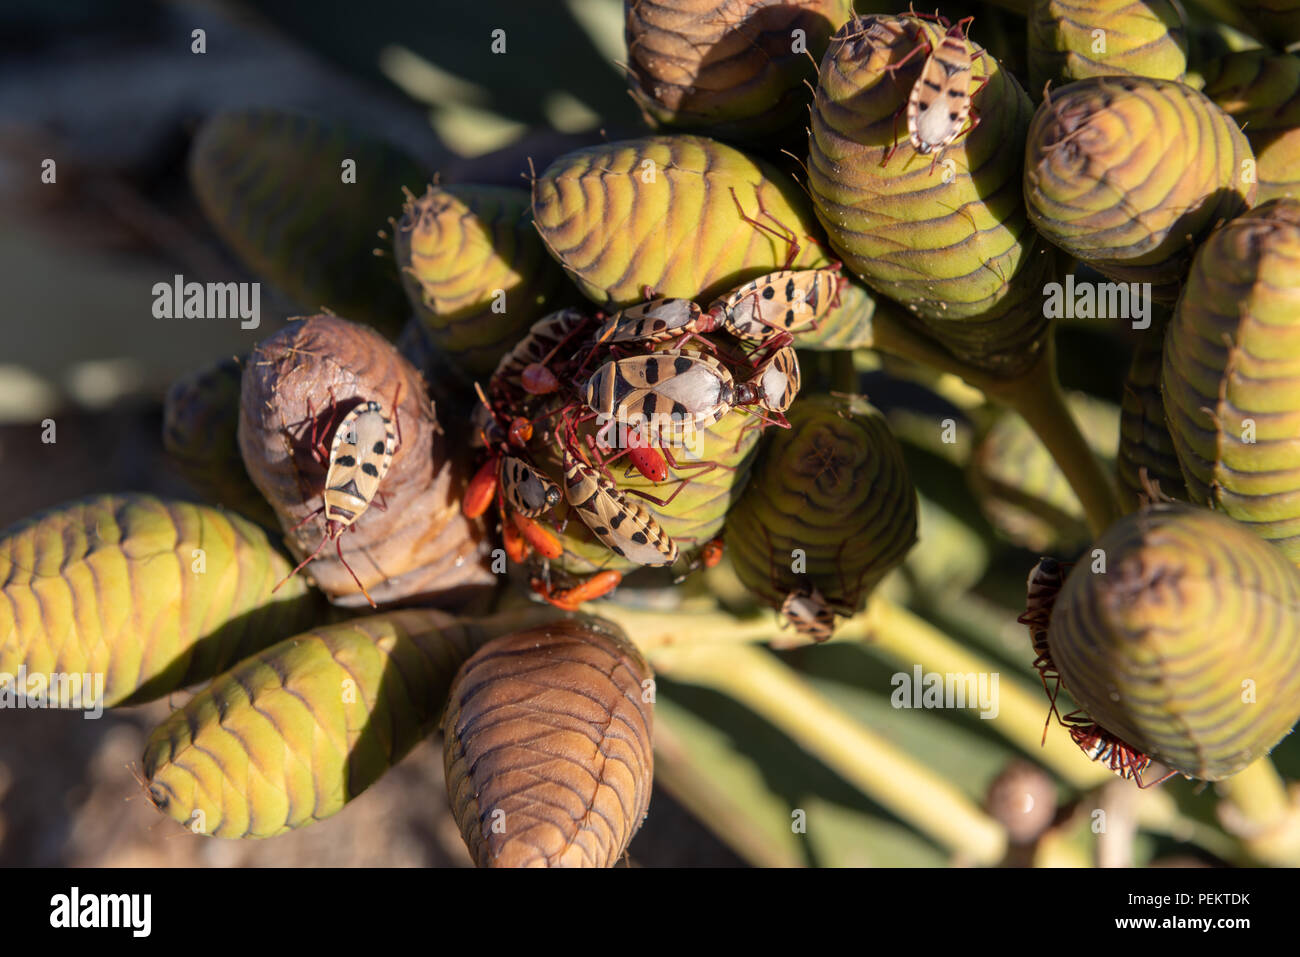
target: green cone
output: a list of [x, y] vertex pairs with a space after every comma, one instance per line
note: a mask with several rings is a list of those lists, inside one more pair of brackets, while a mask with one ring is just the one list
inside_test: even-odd
[[163, 445], [185, 479], [209, 502], [232, 509], [270, 530], [279, 530], [279, 524], [273, 509], [248, 477], [237, 443], [240, 386], [242, 371], [241, 360], [231, 358], [221, 360], [177, 380], [168, 392], [164, 404]]
[[663, 0], [655, 3], [627, 3], [625, 26], [630, 90], [649, 126], [693, 129], [728, 139], [755, 141], [766, 146], [774, 137], [800, 130], [806, 121], [807, 82], [815, 79], [814, 59], [820, 57], [832, 32], [852, 15], [852, 0], [814, 0], [800, 4], [739, 4], [731, 0]]
[[1255, 154], [1259, 204], [1280, 197], [1300, 198], [1300, 58], [1295, 55], [1273, 55], [1261, 50], [1250, 50], [1228, 54], [1204, 66], [1205, 93], [1241, 126]]
[[1032, 0], [1028, 17], [1030, 87], [1037, 95], [1050, 80], [1054, 87], [1091, 76], [1132, 75], [1181, 81], [1187, 66], [1187, 42], [1180, 7], [1172, 0]]
[[1153, 327], [1138, 340], [1124, 385], [1121, 411], [1119, 448], [1116, 464], [1118, 480], [1127, 511], [1133, 511], [1148, 492], [1142, 480], [1142, 469], [1146, 470], [1148, 481], [1155, 482], [1163, 496], [1186, 501], [1187, 491], [1166, 417], [1160, 385], [1164, 332]]
[[259, 527], [235, 514], [206, 506], [129, 494], [91, 497], [42, 512], [0, 533], [0, 673], [16, 674], [21, 666], [31, 674], [102, 675], [104, 706], [147, 701], [208, 678], [247, 655], [310, 624], [320, 607], [303, 579], [295, 577], [271, 594], [292, 567]]
[[862, 17], [839, 29], [821, 64], [809, 138], [808, 185], [819, 217], [844, 264], [874, 289], [897, 300], [914, 313], [930, 334], [967, 360], [993, 369], [1015, 372], [1030, 366], [1039, 352], [1046, 329], [1040, 293], [1050, 263], [1026, 219], [1020, 186], [1023, 141], [1033, 106], [1013, 77], [972, 41], [969, 89], [981, 122], [945, 149], [940, 160], [917, 153], [909, 143], [905, 107], [926, 57], [919, 54], [892, 75], [885, 68], [900, 61], [924, 39], [938, 45], [945, 30], [929, 21], [911, 17]]
[[798, 399], [788, 412], [791, 429], [774, 432], [756, 465], [749, 487], [727, 517], [727, 547], [740, 580], [764, 603], [779, 610], [792, 592], [813, 585], [839, 614], [848, 615], [860, 608], [881, 578], [901, 562], [916, 540], [918, 497], [903, 463], [902, 450], [880, 413], [861, 398], [813, 396]]
[[1198, 252], [1185, 291], [1166, 335], [1162, 376], [1164, 403], [1171, 433], [1192, 501], [1221, 509], [1279, 546], [1292, 561], [1300, 561], [1300, 313], [1300, 200], [1274, 200], [1241, 216], [1216, 231]]
[[1132, 747], [1184, 774], [1210, 781], [1230, 776], [1270, 751], [1300, 717], [1300, 574], [1277, 549], [1222, 515], [1177, 503], [1156, 505], [1119, 520], [1073, 568], [1052, 609], [1048, 647], [1065, 687], [1092, 719]]
[[471, 378], [484, 378], [536, 319], [578, 298], [545, 250], [528, 218], [529, 195], [526, 190], [503, 187], [455, 185], [446, 187], [430, 186], [423, 196], [407, 201], [394, 235], [396, 257], [411, 304], [428, 331], [433, 345]]
[[1234, 121], [1205, 96], [1181, 83], [1137, 77], [1093, 77], [1053, 91], [1035, 113], [1026, 148], [1024, 192], [1031, 221], [1046, 238], [1115, 281], [1153, 283], [1152, 294], [1163, 302], [1175, 299], [1195, 246], [1220, 221], [1238, 214], [1253, 202], [1256, 190], [1250, 146]]
[[[268, 109], [221, 112], [208, 119], [196, 137], [190, 159], [190, 179], [204, 212], [227, 243], [252, 271], [272, 281], [312, 312], [325, 307], [395, 336], [409, 314], [392, 260], [375, 256], [374, 249], [403, 187], [415, 188], [427, 180], [428, 173], [394, 148], [334, 122]], [[349, 183], [346, 162], [355, 162], [355, 181]]]

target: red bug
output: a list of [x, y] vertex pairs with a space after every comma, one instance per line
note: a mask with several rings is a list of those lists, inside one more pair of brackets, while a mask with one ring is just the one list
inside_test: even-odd
[[498, 456], [494, 455], [481, 465], [468, 485], [462, 499], [462, 511], [466, 518], [476, 519], [484, 515], [496, 497], [498, 489]]
[[514, 523], [506, 521], [503, 513], [502, 520], [502, 528], [503, 546], [508, 558], [516, 563], [523, 563], [532, 552], [532, 548], [528, 541], [522, 534]]
[[607, 570], [595, 574], [573, 587], [556, 591], [546, 582], [540, 579], [532, 579], [531, 586], [536, 593], [553, 606], [570, 611], [577, 611], [582, 603], [601, 597], [609, 593], [621, 583], [623, 577], [619, 571]]
[[1091, 760], [1101, 762], [1124, 780], [1132, 780], [1142, 789], [1155, 786], [1174, 776], [1178, 771], [1169, 768], [1156, 780], [1145, 782], [1142, 777], [1143, 772], [1148, 771], [1154, 763], [1151, 757], [1131, 746], [1095, 722], [1082, 711], [1075, 711], [1059, 720], [1069, 731], [1072, 739]]
[[1068, 730], [1073, 741], [1091, 760], [1103, 762], [1110, 770], [1126, 780], [1132, 779], [1140, 789], [1155, 786], [1176, 774], [1175, 770], [1169, 770], [1155, 781], [1145, 782], [1141, 775], [1154, 764], [1153, 759], [1098, 724], [1082, 711], [1075, 711], [1063, 717], [1059, 713], [1056, 702], [1061, 688], [1061, 677], [1052, 660], [1047, 640], [1053, 606], [1066, 577], [1065, 570], [1070, 566], [1047, 556], [1035, 565], [1028, 578], [1026, 611], [1016, 619], [1028, 627], [1035, 656], [1033, 664], [1038, 672], [1049, 698], [1049, 711], [1042, 736], [1045, 743], [1047, 728], [1054, 713], [1062, 726]]
[[558, 559], [563, 553], [563, 546], [557, 537], [537, 521], [514, 512], [511, 517], [520, 534], [535, 551], [545, 559]]

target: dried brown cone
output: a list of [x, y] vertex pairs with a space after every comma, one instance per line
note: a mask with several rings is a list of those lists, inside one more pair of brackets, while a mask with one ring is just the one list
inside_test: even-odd
[[653, 768], [652, 735], [653, 686], [650, 668], [637, 649], [608, 626], [590, 619], [575, 618], [501, 637], [487, 644], [463, 665], [454, 682], [443, 722], [446, 780], [452, 808], [472, 857], [480, 867], [612, 866], [619, 860], [645, 815], [650, 800]]
[[[334, 404], [350, 409], [360, 401], [379, 400], [391, 416], [396, 398], [401, 437], [380, 487], [388, 509], [370, 506], [340, 538], [345, 559], [378, 604], [418, 600], [456, 608], [475, 594], [491, 587], [494, 579], [483, 562], [488, 547], [481, 527], [464, 519], [459, 507], [465, 468], [453, 459], [419, 373], [385, 339], [367, 328], [333, 316], [318, 315], [298, 321], [258, 345], [249, 360], [242, 381], [239, 444], [250, 477], [275, 508], [291, 549], [301, 559], [315, 550], [326, 530], [322, 514], [289, 531], [321, 505], [325, 470], [311, 454], [313, 422], [321, 432], [337, 419]], [[336, 605], [353, 607], [366, 603], [348, 571], [339, 560], [335, 546], [328, 545], [304, 570]]]
[[815, 58], [820, 58], [832, 32], [852, 15], [852, 0], [805, 0], [799, 4], [783, 0], [627, 0], [625, 34], [628, 50], [628, 79], [631, 92], [649, 126], [698, 130], [729, 139], [753, 140], [803, 127], [808, 94], [803, 81], [815, 78]]

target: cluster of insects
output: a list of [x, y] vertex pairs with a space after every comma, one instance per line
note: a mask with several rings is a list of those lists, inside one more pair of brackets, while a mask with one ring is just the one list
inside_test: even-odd
[[[1044, 737], [1053, 716], [1068, 730], [1072, 739], [1091, 760], [1099, 761], [1124, 780], [1133, 780], [1140, 789], [1155, 786], [1173, 776], [1177, 771], [1161, 768], [1150, 756], [1136, 749], [1092, 720], [1086, 713], [1080, 710], [1061, 716], [1056, 705], [1062, 679], [1052, 660], [1047, 638], [1053, 605], [1060, 590], [1064, 584], [1067, 565], [1047, 556], [1037, 563], [1028, 577], [1026, 610], [1017, 620], [1028, 627], [1035, 656], [1034, 667], [1039, 673], [1050, 703]], [[1155, 780], [1147, 781], [1143, 777], [1153, 766], [1166, 772]]]
[[[790, 244], [785, 267], [741, 285], [704, 306], [688, 299], [658, 296], [648, 288], [643, 302], [610, 315], [567, 309], [543, 317], [501, 361], [480, 395], [476, 431], [485, 455], [463, 498], [463, 513], [474, 519], [496, 507], [507, 557], [520, 563], [536, 559], [541, 569], [532, 586], [544, 600], [569, 610], [614, 588], [622, 581], [618, 571], [605, 570], [562, 590], [551, 584], [549, 562], [563, 553], [554, 506], [567, 503], [567, 521], [576, 516], [612, 555], [646, 567], [672, 566], [683, 557], [678, 542], [666, 533], [645, 503], [665, 509], [693, 479], [725, 465], [697, 457], [691, 442], [729, 414], [746, 414], [755, 427], [788, 426], [784, 416], [802, 384], [793, 337], [816, 326], [837, 306], [844, 281], [837, 263], [822, 269], [790, 269], [799, 249], [796, 238], [773, 218], [775, 226], [753, 219], [741, 211], [742, 218]], [[722, 555], [720, 540], [702, 543], [685, 572], [715, 564]], [[619, 483], [619, 470], [629, 479], [634, 472], [651, 485], [672, 485], [663, 496]]]

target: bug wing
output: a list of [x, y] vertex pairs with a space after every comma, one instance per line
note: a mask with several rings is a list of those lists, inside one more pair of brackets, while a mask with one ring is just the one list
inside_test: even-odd
[[340, 517], [347, 525], [359, 518], [373, 500], [390, 465], [395, 443], [388, 419], [380, 412], [367, 411], [347, 416], [336, 430], [326, 482], [326, 490], [331, 500], [326, 504], [335, 510], [341, 502], [346, 513]]

